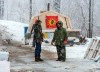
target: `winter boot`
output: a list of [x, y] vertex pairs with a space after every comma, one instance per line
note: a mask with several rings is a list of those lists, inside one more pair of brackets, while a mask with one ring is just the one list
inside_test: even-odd
[[35, 57], [35, 61], [38, 62], [39, 62], [39, 58], [37, 57]]
[[62, 60], [60, 61], [65, 62], [67, 60]]
[[44, 60], [39, 57], [39, 61], [44, 61]]
[[61, 61], [61, 58], [59, 58], [55, 61]]

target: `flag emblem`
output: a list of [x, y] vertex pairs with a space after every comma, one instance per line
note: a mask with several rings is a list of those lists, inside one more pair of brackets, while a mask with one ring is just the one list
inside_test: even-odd
[[56, 23], [58, 20], [58, 16], [46, 16], [46, 28], [56, 28]]

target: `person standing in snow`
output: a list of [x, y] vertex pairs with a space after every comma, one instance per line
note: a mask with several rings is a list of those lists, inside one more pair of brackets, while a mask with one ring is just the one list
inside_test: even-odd
[[61, 26], [63, 26], [63, 22], [62, 21], [58, 21], [56, 24], [57, 29], [55, 30], [53, 38], [51, 43], [53, 46], [54, 41], [56, 46], [58, 58], [56, 61], [61, 61], [65, 62], [66, 58], [66, 51], [65, 46], [67, 42], [68, 37], [66, 29]]
[[[35, 51], [35, 60], [36, 62], [40, 61], [44, 61], [40, 58], [41, 54], [40, 56], [41, 52], [41, 44], [43, 40], [42, 28], [41, 23], [42, 21], [41, 20], [37, 20], [35, 24], [34, 23], [31, 31], [31, 35], [33, 32], [33, 40], [36, 46]], [[33, 31], [34, 29], [34, 33]]]

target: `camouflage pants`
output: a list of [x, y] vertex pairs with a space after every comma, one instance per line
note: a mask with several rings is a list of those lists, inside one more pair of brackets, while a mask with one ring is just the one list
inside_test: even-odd
[[66, 51], [65, 46], [57, 46], [59, 45], [56, 46], [57, 50], [58, 59], [63, 60], [65, 61], [66, 59]]
[[33, 38], [32, 47], [35, 47], [36, 43], [34, 39]]

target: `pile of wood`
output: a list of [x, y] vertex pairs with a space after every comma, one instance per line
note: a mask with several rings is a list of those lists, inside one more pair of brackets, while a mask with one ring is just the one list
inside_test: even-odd
[[90, 46], [89, 46], [85, 55], [84, 58], [89, 59], [94, 59], [99, 56], [100, 56], [100, 39], [92, 39]]

